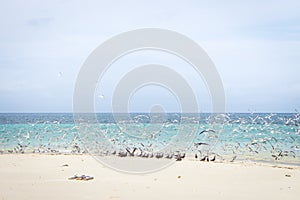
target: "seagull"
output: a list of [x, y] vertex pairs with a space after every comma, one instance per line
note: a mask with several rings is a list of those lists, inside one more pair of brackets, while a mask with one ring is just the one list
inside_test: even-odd
[[209, 160], [213, 162], [216, 160], [216, 156], [215, 156], [211, 159]]
[[274, 159], [277, 160], [278, 160], [278, 156], [277, 156], [273, 154], [272, 157], [276, 158]]
[[98, 95], [99, 99], [104, 100], [105, 98], [105, 96], [103, 95]]
[[149, 157], [149, 153], [145, 152], [142, 154], [143, 159], [144, 158], [148, 158]]
[[230, 162], [234, 162], [234, 160], [238, 157], [235, 155]]
[[118, 156], [122, 157], [126, 157], [127, 156], [127, 152], [122, 152], [122, 151], [118, 153]]
[[168, 154], [165, 156], [166, 157], [164, 158], [171, 159], [173, 158], [173, 154]]
[[209, 145], [209, 144], [201, 142], [197, 143], [194, 143], [194, 145], [197, 149], [199, 147], [197, 146], [205, 145]]
[[134, 156], [134, 152], [138, 149], [135, 147], [132, 151], [131, 153], [129, 149], [130, 148], [126, 148], [126, 150], [129, 154], [130, 156]]
[[290, 153], [294, 154], [291, 156], [295, 158], [296, 156], [296, 155], [294, 151], [290, 151]]
[[208, 156], [204, 156], [201, 160], [200, 158], [200, 161], [204, 161], [208, 160]]
[[209, 130], [204, 130], [199, 133], [199, 135], [207, 132], [211, 132], [215, 133], [215, 131], [211, 129]]
[[158, 153], [154, 156], [157, 158], [163, 158], [163, 153]]
[[137, 153], [138, 158], [139, 157], [142, 157], [143, 153], [143, 151], [139, 146], [138, 150], [139, 148], [139, 153]]
[[185, 159], [185, 153], [182, 154], [180, 153], [176, 155], [175, 156], [176, 161], [181, 161], [184, 157]]

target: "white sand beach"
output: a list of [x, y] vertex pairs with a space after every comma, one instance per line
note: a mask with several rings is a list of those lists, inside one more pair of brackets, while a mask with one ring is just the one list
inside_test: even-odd
[[[174, 199], [244, 199], [298, 199], [300, 194], [300, 171], [299, 167], [291, 166], [276, 166], [271, 164], [251, 163], [209, 163], [185, 160], [178, 162], [163, 170], [151, 174], [133, 175], [117, 172], [102, 165], [89, 155], [41, 155], [37, 154], [17, 155], [0, 155], [0, 200], [13, 199], [116, 199]], [[75, 174], [81, 175], [82, 174], [93, 176], [94, 180], [87, 181], [73, 180], [67, 180]]]

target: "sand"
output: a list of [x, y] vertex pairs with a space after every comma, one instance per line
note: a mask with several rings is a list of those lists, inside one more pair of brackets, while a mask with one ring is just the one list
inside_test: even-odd
[[[300, 167], [276, 166], [270, 164], [252, 163], [209, 163], [184, 160], [176, 163], [165, 169], [151, 174], [133, 175], [118, 172], [104, 166], [88, 155], [40, 155], [36, 154], [20, 155], [0, 155], [0, 200], [5, 199], [70, 199], [74, 200], [79, 199], [127, 199], [131, 200], [138, 199], [140, 200], [145, 199], [153, 200], [164, 199], [184, 199], [188, 200], [193, 199], [270, 199], [299, 199], [300, 191]], [[76, 174], [80, 175], [83, 174], [95, 177], [94, 180], [86, 181], [68, 180], [68, 178]]]

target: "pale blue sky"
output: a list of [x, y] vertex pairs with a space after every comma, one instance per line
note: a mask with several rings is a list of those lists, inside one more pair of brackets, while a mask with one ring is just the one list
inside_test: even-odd
[[[300, 108], [300, 1], [277, 1], [271, 0], [261, 1], [255, 0], [250, 2], [242, 1], [106, 1], [35, 1], [0, 1], [0, 112], [72, 112], [72, 97], [76, 77], [82, 64], [89, 54], [100, 44], [114, 35], [137, 28], [152, 27], [170, 29], [186, 35], [201, 45], [214, 62], [222, 78], [225, 89], [227, 112], [246, 112], [250, 111], [265, 112], [292, 112]], [[137, 110], [147, 109], [147, 105], [142, 100], [144, 95], [136, 95], [134, 104]], [[112, 71], [104, 81], [110, 79], [117, 81], [113, 74], [119, 70], [115, 67], [116, 71]], [[196, 79], [191, 85], [197, 91], [198, 83]], [[122, 61], [123, 65], [131, 64], [130, 58]], [[175, 104], [165, 102], [170, 106], [169, 110], [177, 108]], [[150, 103], [155, 103], [158, 97], [153, 97]], [[199, 98], [203, 98], [207, 100], [206, 96], [197, 94]], [[105, 101], [109, 100], [109, 94], [105, 94]], [[155, 96], [165, 94], [156, 91]], [[144, 59], [139, 59], [138, 63], [143, 64]], [[151, 88], [147, 93], [151, 96]], [[166, 63], [168, 58], [164, 57]]]

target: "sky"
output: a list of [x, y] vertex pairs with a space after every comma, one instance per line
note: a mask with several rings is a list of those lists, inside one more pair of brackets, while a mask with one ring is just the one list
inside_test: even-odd
[[[112, 1], [74, 1], [64, 0], [40, 1], [36, 0], [20, 1], [0, 1], [0, 112], [72, 112], [73, 94], [77, 76], [82, 65], [92, 51], [103, 42], [115, 35], [135, 29], [152, 27], [172, 30], [187, 36], [199, 44], [206, 52], [213, 61], [223, 82], [226, 98], [226, 112], [294, 112], [300, 108], [300, 1], [295, 0], [235, 1], [167, 1]], [[165, 55], [157, 55], [152, 52], [125, 57], [109, 69], [108, 73], [103, 78], [99, 94], [95, 93], [96, 97], [100, 95], [101, 99], [94, 104], [100, 111], [109, 112], [112, 92], [120, 77], [134, 65], [141, 65], [152, 61], [165, 63], [171, 65], [190, 81], [191, 87], [195, 90], [198, 101], [202, 102], [202, 111], [210, 111], [209, 95], [197, 91], [203, 88], [203, 80], [199, 80], [193, 75], [192, 71], [182, 70], [184, 64], [176, 58]], [[130, 99], [132, 111], [147, 111], [151, 105], [165, 105], [167, 111], [176, 111], [178, 107], [175, 97], [158, 87], [146, 87]]]

